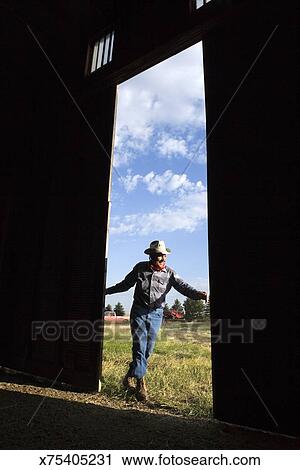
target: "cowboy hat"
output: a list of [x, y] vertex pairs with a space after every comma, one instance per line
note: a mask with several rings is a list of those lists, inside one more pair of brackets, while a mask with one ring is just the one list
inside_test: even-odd
[[150, 247], [145, 250], [144, 253], [147, 254], [156, 253], [167, 254], [171, 253], [171, 250], [168, 248], [166, 248], [165, 243], [163, 240], [155, 240], [150, 243]]

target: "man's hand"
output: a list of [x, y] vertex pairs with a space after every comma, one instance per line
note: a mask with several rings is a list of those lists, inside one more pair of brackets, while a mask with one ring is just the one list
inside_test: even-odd
[[207, 293], [204, 291], [198, 291], [199, 297], [200, 299], [205, 301], [206, 303], [207, 301]]

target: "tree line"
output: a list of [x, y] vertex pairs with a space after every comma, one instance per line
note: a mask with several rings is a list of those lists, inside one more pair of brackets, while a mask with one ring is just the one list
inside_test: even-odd
[[[176, 299], [170, 308], [167, 303], [164, 308], [164, 318], [170, 318], [171, 312], [176, 312], [183, 315], [182, 316], [186, 321], [201, 320], [209, 317], [210, 313], [210, 307], [209, 302], [205, 304], [202, 300], [194, 300], [186, 298], [183, 304], [177, 299]], [[109, 313], [113, 314], [113, 313], [117, 316], [124, 316], [126, 313], [124, 307], [119, 301], [114, 308], [109, 304], [105, 307], [105, 313], [109, 315]]]
[[115, 313], [117, 317], [118, 316], [124, 316], [126, 313], [123, 305], [119, 302], [114, 306], [116, 307], [112, 308], [111, 304], [108, 304], [105, 308], [105, 312], [108, 316], [111, 311], [111, 314]]

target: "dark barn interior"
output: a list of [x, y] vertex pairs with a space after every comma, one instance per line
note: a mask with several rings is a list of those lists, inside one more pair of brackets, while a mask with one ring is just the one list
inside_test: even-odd
[[[297, 198], [299, 167], [295, 150], [296, 132], [296, 13], [292, 2], [287, 6], [278, 0], [212, 0], [199, 9], [193, 0], [136, 0], [8, 1], [0, 3], [1, 39], [1, 129], [2, 141], [0, 181], [0, 285], [2, 320], [0, 354], [0, 366], [52, 379], [61, 371], [59, 381], [87, 390], [98, 390], [102, 345], [94, 342], [31, 340], [31, 321], [100, 319], [101, 315], [105, 272], [111, 162], [117, 84], [198, 42], [203, 41], [207, 122], [208, 210], [212, 333], [212, 355], [214, 416], [219, 420], [290, 435], [298, 435], [300, 381], [299, 312], [296, 254], [298, 213]], [[93, 72], [94, 44], [103, 38], [110, 38], [108, 55], [98, 53], [97, 66]]]

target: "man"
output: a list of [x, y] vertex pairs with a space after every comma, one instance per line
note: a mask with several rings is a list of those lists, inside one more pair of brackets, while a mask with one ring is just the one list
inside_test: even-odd
[[207, 296], [206, 292], [196, 290], [185, 282], [177, 275], [175, 271], [166, 265], [166, 256], [172, 251], [164, 245], [166, 243], [162, 240], [155, 240], [150, 243], [150, 247], [143, 252], [149, 256], [149, 261], [136, 264], [130, 273], [126, 275], [123, 281], [111, 287], [106, 289], [106, 294], [112, 294], [127, 291], [136, 284], [134, 295], [134, 299], [130, 315], [130, 321], [132, 340], [132, 360], [128, 371], [123, 380], [123, 385], [127, 388], [134, 388], [134, 378], [137, 382], [136, 389], [136, 398], [140, 401], [147, 401], [147, 395], [146, 385], [144, 377], [146, 373], [147, 369], [148, 360], [154, 348], [156, 338], [162, 322], [166, 295], [172, 287], [182, 294], [194, 300], [207, 300]]

